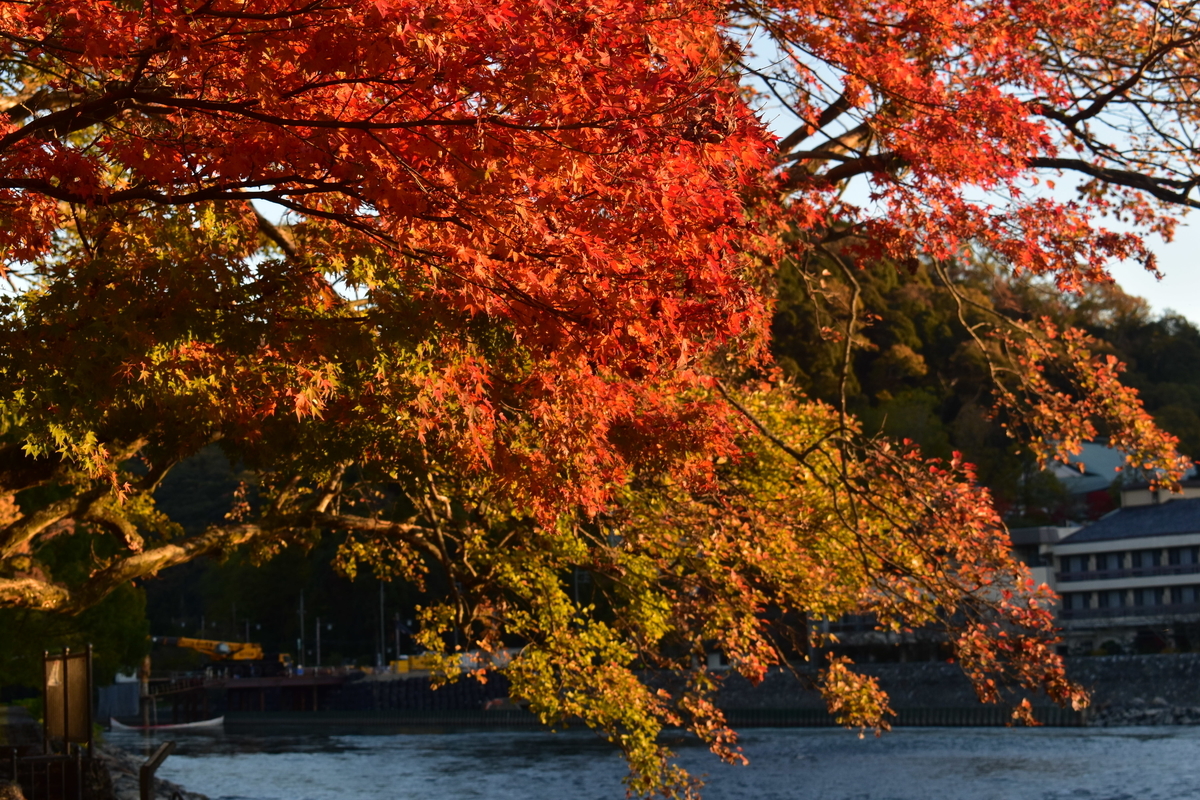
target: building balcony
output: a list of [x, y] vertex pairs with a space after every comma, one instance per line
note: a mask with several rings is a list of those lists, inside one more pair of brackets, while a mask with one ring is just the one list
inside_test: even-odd
[[1058, 609], [1059, 618], [1065, 620], [1094, 620], [1124, 617], [1173, 617], [1189, 615], [1200, 615], [1200, 603], [1173, 603], [1165, 604], [1076, 609]]
[[1059, 572], [1055, 574], [1057, 583], [1159, 576], [1166, 576], [1192, 574], [1200, 574], [1200, 564], [1180, 564], [1110, 570], [1098, 570], [1071, 572]]

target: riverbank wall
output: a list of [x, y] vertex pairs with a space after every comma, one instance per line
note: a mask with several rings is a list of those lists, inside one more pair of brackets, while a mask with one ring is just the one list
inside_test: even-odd
[[[292, 724], [336, 725], [486, 727], [518, 728], [538, 724], [532, 715], [507, 702], [507, 682], [502, 675], [492, 675], [486, 685], [467, 678], [433, 691], [427, 677], [414, 675], [375, 675], [344, 685], [320, 707], [310, 711], [290, 711], [279, 708], [250, 713], [228, 713], [225, 724], [232, 727]], [[1053, 726], [1179, 724], [1200, 724], [1200, 654], [1165, 654], [1068, 658], [1068, 674], [1091, 692], [1093, 706], [1083, 711], [1059, 708], [1044, 697], [1029, 695], [1038, 721]], [[1003, 705], [981, 705], [970, 683], [957, 665], [941, 661], [859, 665], [858, 669], [876, 678], [890, 697], [896, 726], [998, 726], [1012, 723], [1011, 706], [1024, 695], [1011, 695]], [[834, 724], [815, 685], [816, 671], [800, 668], [772, 670], [757, 687], [733, 672], [726, 673], [716, 700], [734, 726], [820, 727]], [[669, 689], [670, 677], [659, 676], [651, 681]]]
[[[1035, 717], [1049, 725], [1103, 725], [1200, 724], [1200, 653], [1104, 656], [1066, 659], [1067, 675], [1087, 688], [1093, 705], [1082, 713], [1056, 707], [1043, 696], [1016, 694], [1010, 699], [1014, 702], [1027, 695], [1035, 707]], [[859, 665], [856, 669], [877, 679], [897, 712], [897, 725], [1001, 725], [1011, 721], [1007, 707], [980, 705], [968, 678], [956, 664], [939, 661]], [[737, 675], [728, 676], [716, 699], [732, 720], [769, 721], [773, 715], [785, 719], [792, 715], [799, 721], [810, 716], [817, 725], [825, 703], [813, 687], [816, 671], [776, 669], [758, 687]]]

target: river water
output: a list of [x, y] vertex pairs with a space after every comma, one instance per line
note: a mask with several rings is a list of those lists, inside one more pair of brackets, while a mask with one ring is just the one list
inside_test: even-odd
[[[1090, 729], [900, 728], [879, 739], [837, 729], [745, 729], [741, 741], [752, 763], [746, 767], [724, 766], [692, 740], [680, 737], [670, 744], [692, 774], [706, 774], [705, 800], [1171, 800], [1200, 799], [1200, 727]], [[395, 732], [331, 731], [308, 734], [266, 730], [254, 733], [172, 734], [179, 746], [158, 771], [160, 776], [219, 800], [621, 800], [625, 767], [614, 749], [587, 731], [421, 731]], [[147, 753], [163, 738], [114, 731], [105, 740], [137, 753]]]

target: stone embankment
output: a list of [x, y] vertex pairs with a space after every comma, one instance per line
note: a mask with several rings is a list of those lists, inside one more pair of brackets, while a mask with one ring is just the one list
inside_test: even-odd
[[[1200, 724], [1200, 653], [1067, 658], [1068, 675], [1089, 690], [1093, 705], [1075, 724], [1105, 726], [1179, 724]], [[968, 708], [979, 703], [969, 682], [956, 665], [944, 662], [912, 662], [904, 663], [859, 665], [860, 670], [877, 678], [898, 711], [910, 713]], [[745, 711], [774, 709], [817, 710], [825, 705], [813, 687], [814, 671], [775, 670], [756, 688], [737, 676], [730, 676], [720, 691], [718, 703], [728, 711]], [[1048, 707], [1047, 697], [1029, 696], [1035, 706]]]
[[1200, 724], [1200, 653], [1107, 656], [1067, 659], [1068, 674], [1090, 690], [1094, 704], [1088, 716], [1088, 725], [1108, 726]]
[[1089, 726], [1104, 727], [1167, 725], [1200, 725], [1200, 706], [1173, 706], [1163, 698], [1157, 697], [1148, 702], [1141, 698], [1134, 698], [1126, 705], [1105, 707], [1097, 710], [1088, 719]]

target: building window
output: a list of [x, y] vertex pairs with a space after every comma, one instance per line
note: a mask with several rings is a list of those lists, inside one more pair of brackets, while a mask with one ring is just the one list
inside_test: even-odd
[[1138, 605], [1143, 606], [1155, 606], [1161, 604], [1162, 596], [1162, 590], [1158, 588], [1144, 588], [1146, 589], [1135, 590], [1135, 595]]
[[1106, 553], [1097, 555], [1097, 567], [1099, 570], [1112, 571], [1121, 570], [1123, 567], [1123, 558], [1121, 553]]
[[1120, 590], [1103, 591], [1098, 593], [1099, 605], [1102, 608], [1119, 608], [1124, 606], [1124, 591]]
[[1173, 566], [1195, 566], [1199, 561], [1196, 547], [1182, 547], [1168, 549], [1168, 563]]
[[1061, 558], [1061, 570], [1064, 574], [1084, 572], [1088, 571], [1088, 556], [1065, 556]]
[[1148, 568], [1160, 566], [1161, 554], [1161, 550], [1143, 550], [1133, 552], [1133, 568]]
[[1062, 594], [1063, 606], [1065, 610], [1074, 610], [1086, 608], [1087, 604], [1087, 595], [1084, 593], [1075, 592]]

